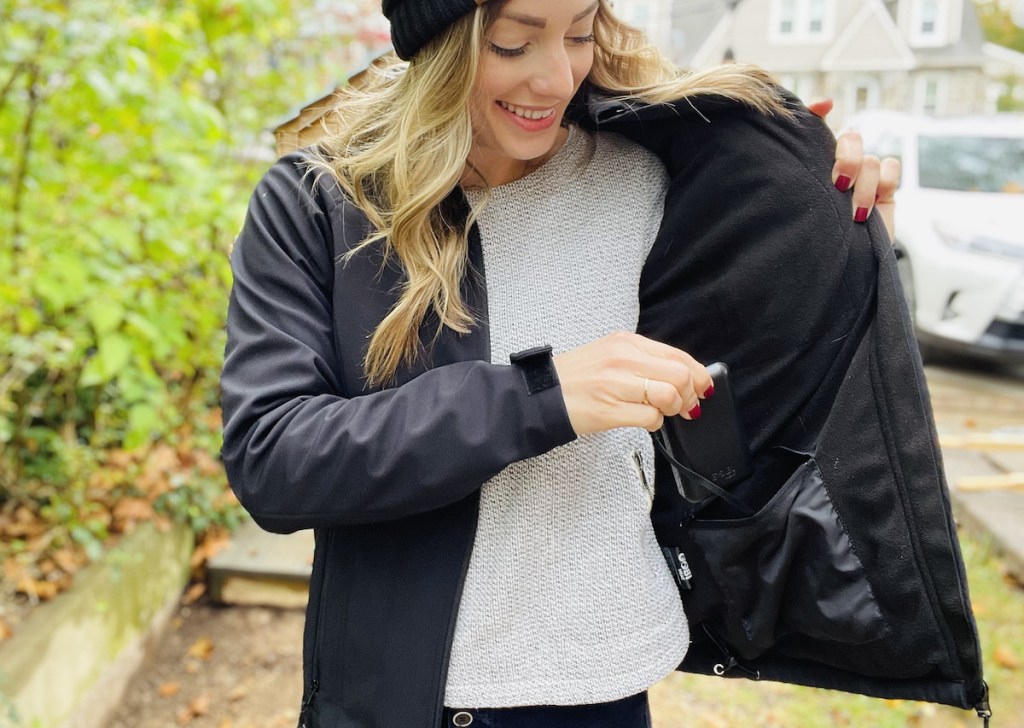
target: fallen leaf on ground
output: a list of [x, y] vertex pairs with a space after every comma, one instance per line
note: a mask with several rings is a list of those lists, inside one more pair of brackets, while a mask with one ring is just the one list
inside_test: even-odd
[[194, 452], [195, 464], [201, 474], [207, 476], [214, 476], [223, 472], [223, 466], [212, 455], [205, 451], [198, 450]]
[[154, 516], [154, 511], [151, 504], [148, 500], [140, 498], [123, 498], [117, 502], [114, 508], [114, 517], [118, 523], [124, 524], [133, 522], [146, 521], [150, 520]]
[[59, 590], [57, 583], [33, 579], [26, 577], [19, 580], [16, 586], [16, 591], [44, 601], [49, 600], [56, 596]]
[[182, 603], [186, 605], [190, 605], [194, 603], [206, 592], [206, 583], [198, 582], [188, 588], [182, 598]]
[[230, 544], [230, 533], [225, 529], [219, 530], [211, 530], [207, 536], [195, 549], [191, 558], [191, 566], [194, 568], [204, 563]]
[[52, 559], [62, 571], [69, 574], [73, 574], [84, 564], [85, 560], [83, 556], [72, 549], [66, 547], [57, 550], [51, 554]]
[[209, 712], [210, 704], [210, 698], [205, 695], [200, 695], [194, 699], [187, 705], [180, 708], [176, 713], [176, 720], [181, 725], [187, 724], [195, 718], [203, 716]]
[[248, 685], [241, 684], [233, 688], [230, 692], [228, 697], [230, 702], [236, 702], [247, 696], [248, 692]]
[[167, 698], [175, 696], [179, 692], [181, 685], [177, 682], [167, 682], [159, 686], [158, 693], [161, 697]]
[[1000, 646], [994, 651], [993, 658], [996, 664], [1008, 670], [1017, 670], [1020, 666], [1020, 661], [1010, 649], [1004, 646]]
[[10, 626], [2, 619], [0, 619], [0, 643], [12, 636], [12, 630]]
[[204, 660], [208, 660], [214, 649], [214, 643], [209, 637], [199, 637], [188, 649], [188, 656]]
[[211, 701], [208, 695], [200, 695], [191, 701], [189, 708], [195, 716], [201, 716], [206, 715], [209, 711]]

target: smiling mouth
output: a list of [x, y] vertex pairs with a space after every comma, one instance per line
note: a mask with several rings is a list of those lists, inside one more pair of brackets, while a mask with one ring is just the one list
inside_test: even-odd
[[551, 116], [555, 113], [555, 109], [538, 110], [534, 110], [516, 106], [500, 100], [497, 103], [505, 110], [521, 118], [529, 120], [540, 120], [545, 119]]

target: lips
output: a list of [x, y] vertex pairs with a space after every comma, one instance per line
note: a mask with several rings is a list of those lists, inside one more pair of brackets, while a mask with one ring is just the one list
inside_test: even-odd
[[500, 100], [497, 103], [505, 110], [521, 118], [532, 120], [538, 120], [546, 118], [554, 114], [555, 110], [552, 108], [541, 110], [530, 109], [525, 107], [516, 106]]
[[554, 124], [558, 116], [555, 108], [535, 109], [515, 105], [499, 100], [495, 104], [502, 111], [504, 116], [523, 130], [533, 132], [546, 130]]

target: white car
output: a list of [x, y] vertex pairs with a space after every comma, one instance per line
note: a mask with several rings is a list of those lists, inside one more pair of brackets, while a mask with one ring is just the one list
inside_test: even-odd
[[933, 118], [878, 111], [863, 113], [851, 119], [846, 128], [861, 131], [867, 153], [901, 158], [904, 170], [897, 195], [895, 245], [900, 266], [901, 277], [923, 355], [935, 349], [953, 350], [1007, 362], [1024, 362], [1024, 115], [1001, 114], [967, 118]]

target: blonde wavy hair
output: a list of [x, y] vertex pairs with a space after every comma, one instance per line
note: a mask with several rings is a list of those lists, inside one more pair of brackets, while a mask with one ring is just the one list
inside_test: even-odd
[[[487, 27], [496, 18], [505, 0], [490, 0], [452, 25], [406, 64], [391, 54], [373, 65], [361, 86], [344, 88], [326, 125], [329, 130], [310, 166], [335, 178], [354, 205], [364, 212], [375, 230], [342, 258], [381, 242], [385, 261], [397, 255], [404, 277], [399, 299], [371, 336], [363, 368], [370, 384], [376, 386], [390, 382], [400, 366], [412, 364], [421, 353], [420, 328], [431, 313], [437, 318], [436, 338], [445, 327], [468, 334], [475, 321], [459, 290], [468, 268], [468, 232], [476, 217], [472, 211], [465, 218], [449, 199], [462, 178], [473, 141], [470, 101]], [[738, 101], [765, 113], [788, 113], [768, 74], [755, 67], [733, 64], [695, 73], [681, 73], [647, 40], [645, 34], [614, 17], [608, 0], [600, 0], [595, 22], [595, 59], [586, 81], [598, 91], [614, 97], [646, 103], [677, 101], [700, 95], [714, 95]]]

